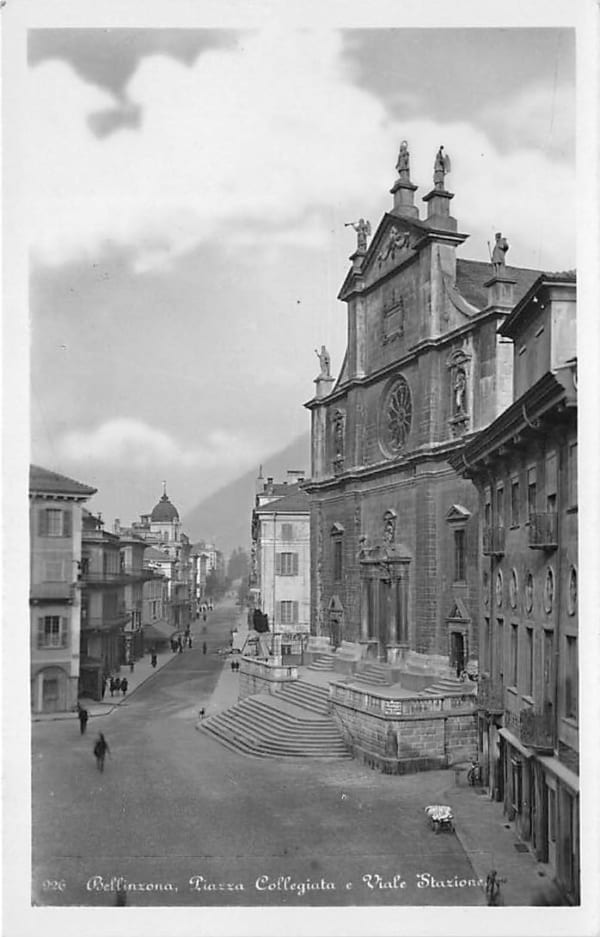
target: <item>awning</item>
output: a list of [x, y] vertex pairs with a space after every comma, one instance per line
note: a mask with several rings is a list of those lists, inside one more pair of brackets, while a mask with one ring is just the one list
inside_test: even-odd
[[508, 743], [519, 751], [524, 757], [528, 759], [534, 755], [534, 751], [528, 748], [521, 743], [521, 741], [506, 728], [502, 728], [498, 730], [498, 734], [504, 738]]
[[143, 635], [144, 641], [169, 641], [174, 635], [176, 630], [175, 627], [165, 622], [155, 622], [155, 623], [143, 626]]
[[544, 767], [562, 781], [575, 793], [579, 793], [579, 777], [558, 759], [553, 756], [542, 756], [538, 759]]

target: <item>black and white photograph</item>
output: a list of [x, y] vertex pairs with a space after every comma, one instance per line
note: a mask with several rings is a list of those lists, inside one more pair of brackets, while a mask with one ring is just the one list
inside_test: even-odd
[[597, 587], [597, 451], [598, 67], [598, 4], [431, 3], [246, 3], [101, 4], [3, 3], [4, 273], [4, 907], [6, 937], [34, 934], [518, 934], [598, 934]]

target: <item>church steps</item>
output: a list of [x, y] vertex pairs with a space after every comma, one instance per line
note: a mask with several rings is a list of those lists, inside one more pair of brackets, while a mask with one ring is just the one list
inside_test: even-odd
[[275, 696], [286, 700], [301, 708], [310, 710], [321, 715], [326, 715], [330, 713], [329, 700], [329, 688], [320, 686], [302, 681], [295, 681], [297, 682], [282, 685]]
[[335, 658], [332, 654], [321, 654], [312, 661], [312, 662], [307, 669], [321, 671], [333, 671]]

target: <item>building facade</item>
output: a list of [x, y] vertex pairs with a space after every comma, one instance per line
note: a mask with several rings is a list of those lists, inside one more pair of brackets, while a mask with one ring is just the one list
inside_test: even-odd
[[436, 169], [433, 189], [424, 197], [428, 216], [420, 220], [406, 151], [392, 190], [394, 202], [367, 245], [368, 224], [358, 224], [358, 244], [339, 297], [347, 306], [348, 339], [346, 353], [337, 381], [331, 376], [328, 351], [322, 347], [315, 395], [306, 405], [311, 412], [312, 468], [307, 490], [311, 500], [312, 633], [329, 637], [331, 643], [355, 642], [364, 656], [392, 665], [443, 674], [477, 666], [479, 651], [478, 496], [473, 484], [453, 470], [448, 458], [463, 447], [465, 439], [494, 420], [512, 399], [512, 360], [508, 346], [500, 341], [497, 330], [538, 272], [504, 266], [504, 254], [497, 265], [459, 258], [456, 253], [466, 239], [449, 211], [453, 194], [445, 189], [445, 170]]
[[578, 567], [576, 313], [576, 286], [574, 273], [541, 274], [502, 326], [501, 334], [513, 342], [514, 368], [514, 403], [452, 459], [454, 466], [477, 485], [480, 500], [481, 556], [479, 747], [485, 781], [539, 861], [548, 863], [563, 892], [573, 903], [579, 900], [579, 743], [577, 571]]
[[53, 471], [31, 465], [29, 487], [30, 511], [30, 623], [31, 645], [31, 708], [34, 713], [69, 711], [76, 708], [80, 667], [80, 642], [81, 604], [80, 589], [82, 506], [97, 490]]
[[268, 616], [269, 628], [275, 635], [282, 635], [282, 653], [298, 653], [301, 636], [310, 633], [310, 506], [308, 497], [298, 483], [275, 485], [269, 478], [256, 498], [252, 521], [252, 535], [250, 587], [253, 598], [253, 608]]

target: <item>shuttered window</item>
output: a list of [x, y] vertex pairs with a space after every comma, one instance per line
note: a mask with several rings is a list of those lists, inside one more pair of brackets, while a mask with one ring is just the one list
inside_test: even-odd
[[40, 510], [38, 514], [38, 535], [42, 537], [71, 537], [72, 533], [72, 515], [71, 510], [64, 510], [51, 508]]
[[46, 616], [38, 618], [38, 648], [56, 648], [65, 647], [67, 642], [67, 618], [58, 616]]
[[282, 540], [287, 541], [293, 541], [293, 525], [290, 523], [282, 523], [281, 534]]
[[276, 553], [276, 575], [287, 576], [298, 576], [298, 553]]
[[298, 601], [282, 601], [277, 603], [277, 614], [280, 624], [298, 624]]

